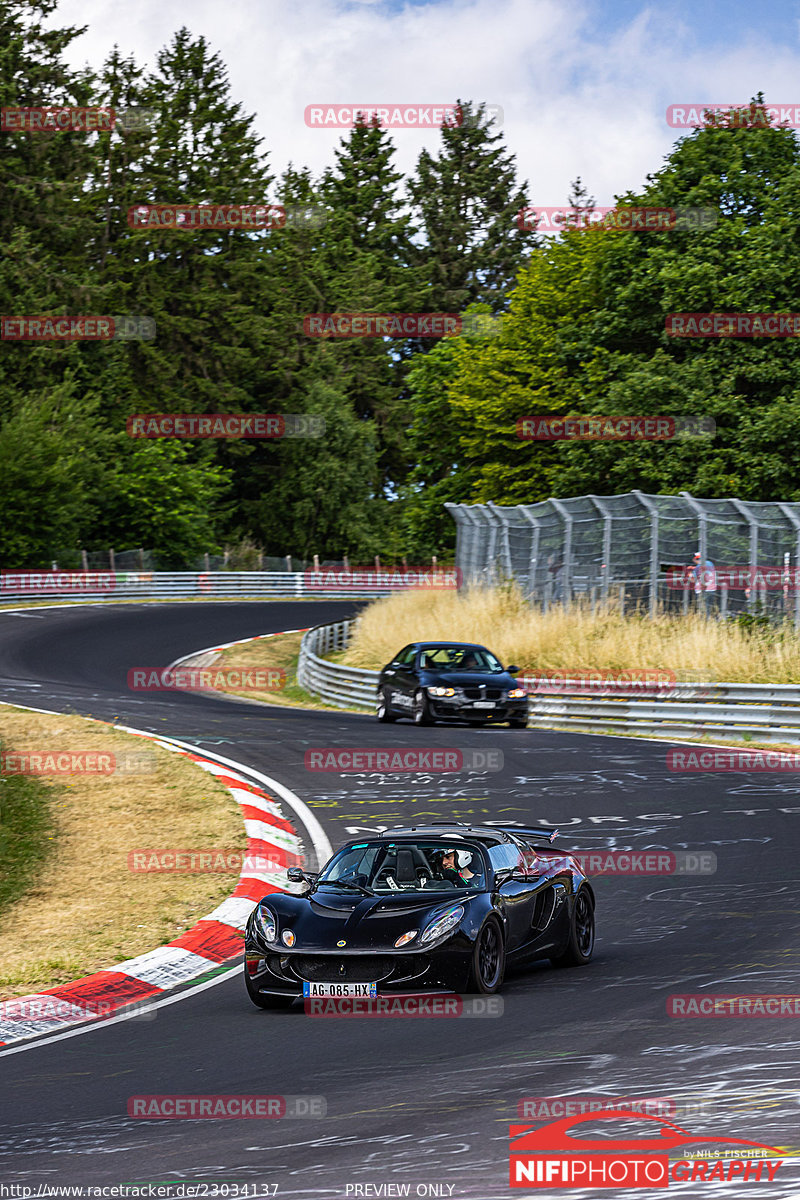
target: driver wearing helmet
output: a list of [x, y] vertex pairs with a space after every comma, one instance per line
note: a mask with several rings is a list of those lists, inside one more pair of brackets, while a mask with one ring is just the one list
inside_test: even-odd
[[[448, 879], [457, 886], [477, 886], [477, 875], [469, 869], [469, 865], [472, 861], [473, 855], [469, 850], [463, 849], [447, 848], [440, 853], [441, 861], [439, 872], [441, 878]], [[476, 879], [475, 885], [471, 882]]]

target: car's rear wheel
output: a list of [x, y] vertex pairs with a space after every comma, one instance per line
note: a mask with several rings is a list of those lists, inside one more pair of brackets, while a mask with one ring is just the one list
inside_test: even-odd
[[414, 723], [419, 726], [426, 726], [432, 724], [433, 719], [431, 714], [429, 702], [427, 697], [423, 691], [417, 691], [414, 698], [413, 717]]
[[247, 970], [247, 966], [245, 962], [245, 982], [248, 995], [253, 1004], [262, 1009], [286, 1009], [291, 1006], [294, 996], [271, 995], [259, 992]]
[[396, 717], [391, 711], [388, 691], [385, 689], [379, 693], [376, 706], [376, 716], [378, 721], [385, 723], [390, 723], [395, 721]]
[[486, 994], [492, 994], [500, 988], [503, 980], [505, 968], [505, 950], [502, 930], [496, 918], [490, 917], [481, 929], [473, 950], [470, 980], [470, 991]]
[[589, 890], [585, 886], [580, 888], [575, 900], [570, 927], [570, 937], [566, 948], [562, 954], [550, 958], [554, 966], [567, 967], [583, 965], [589, 962], [593, 954], [595, 939], [594, 905]]

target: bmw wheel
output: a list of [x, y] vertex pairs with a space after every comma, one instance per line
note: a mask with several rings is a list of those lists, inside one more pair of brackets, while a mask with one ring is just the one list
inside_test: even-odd
[[595, 928], [594, 907], [589, 889], [584, 886], [580, 888], [575, 899], [570, 927], [570, 934], [566, 949], [560, 955], [550, 957], [553, 966], [564, 967], [583, 965], [589, 962], [593, 953], [595, 938]]
[[424, 692], [420, 690], [415, 694], [413, 712], [413, 719], [415, 724], [419, 726], [426, 726], [432, 724], [433, 719], [431, 713], [428, 699]]
[[484, 994], [491, 994], [499, 990], [503, 980], [505, 968], [505, 950], [502, 932], [497, 918], [490, 917], [480, 931], [473, 950], [470, 983], [470, 990]]
[[379, 722], [388, 723], [396, 721], [396, 716], [391, 712], [389, 694], [388, 689], [384, 689], [379, 693], [376, 705], [376, 717]]

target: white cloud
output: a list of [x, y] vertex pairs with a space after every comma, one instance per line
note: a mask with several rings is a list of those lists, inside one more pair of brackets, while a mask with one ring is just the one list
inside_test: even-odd
[[[331, 163], [341, 132], [306, 128], [303, 109], [310, 103], [439, 103], [471, 98], [502, 106], [507, 147], [516, 154], [521, 176], [530, 180], [529, 200], [543, 205], [564, 203], [571, 180], [579, 173], [600, 204], [612, 202], [613, 193], [641, 187], [648, 172], [657, 171], [679, 133], [665, 125], [667, 104], [703, 100], [745, 100], [762, 88], [770, 101], [800, 101], [798, 54], [786, 41], [772, 41], [743, 24], [738, 42], [728, 26], [726, 44], [711, 51], [699, 43], [697, 31], [645, 8], [627, 24], [600, 24], [597, 7], [575, 0], [565, 5], [556, 0], [452, 0], [398, 8], [377, 0], [223, 0], [196, 0], [186, 12], [157, 0], [138, 0], [130, 6], [111, 5], [111, 0], [63, 0], [55, 19], [58, 24], [89, 24], [89, 31], [72, 45], [70, 62], [98, 67], [115, 42], [147, 66], [182, 22], [196, 35], [203, 34], [229, 68], [233, 96], [254, 114], [276, 172], [291, 162], [318, 172]], [[393, 131], [399, 170], [411, 172], [421, 147], [435, 148], [437, 132]]]

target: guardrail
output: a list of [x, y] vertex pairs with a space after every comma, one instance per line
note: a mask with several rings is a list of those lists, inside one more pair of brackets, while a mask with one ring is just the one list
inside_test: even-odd
[[10, 601], [56, 600], [66, 603], [70, 602], [136, 599], [283, 598], [335, 599], [388, 596], [398, 589], [395, 585], [381, 586], [377, 579], [365, 580], [365, 573], [354, 572], [351, 581], [340, 571], [333, 576], [308, 570], [299, 572], [234, 571], [206, 572], [62, 572], [8, 571], [0, 573], [0, 604]]
[[374, 710], [379, 672], [344, 666], [328, 661], [321, 656], [346, 648], [353, 621], [346, 620], [335, 624], [316, 626], [303, 635], [297, 671], [298, 682], [305, 690], [329, 703], [339, 707]]
[[[679, 682], [667, 686], [671, 697], [633, 699], [616, 688], [598, 689], [599, 694], [586, 696], [586, 684], [573, 680], [559, 680], [557, 696], [531, 692], [529, 724], [535, 727], [566, 726], [582, 732], [638, 732], [680, 737], [749, 738], [763, 742], [800, 743], [800, 685]], [[351, 667], [329, 661], [322, 656], [346, 649], [354, 620], [313, 627], [302, 639], [297, 678], [303, 688], [334, 706], [374, 711], [379, 672]]]

